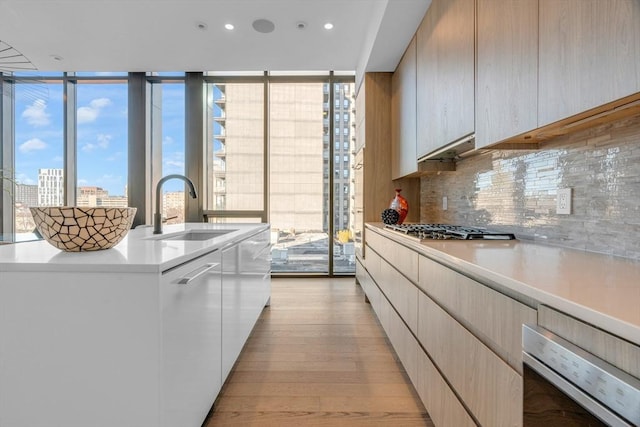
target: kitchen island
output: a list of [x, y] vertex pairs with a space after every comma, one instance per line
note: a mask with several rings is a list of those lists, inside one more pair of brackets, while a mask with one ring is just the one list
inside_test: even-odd
[[[13, 427], [66, 426], [199, 426], [205, 418], [270, 295], [270, 237], [268, 224], [183, 224], [166, 226], [163, 235], [152, 235], [152, 228], [133, 229], [116, 247], [105, 251], [72, 253], [62, 252], [43, 241], [0, 246], [0, 425]], [[187, 233], [206, 232], [216, 237], [199, 241]]]
[[523, 379], [522, 324], [537, 325], [571, 342], [630, 375], [640, 379], [640, 261], [516, 240], [423, 240], [390, 230], [378, 223], [368, 223], [365, 229], [364, 257], [357, 258], [356, 275], [412, 382], [436, 425], [523, 425]]

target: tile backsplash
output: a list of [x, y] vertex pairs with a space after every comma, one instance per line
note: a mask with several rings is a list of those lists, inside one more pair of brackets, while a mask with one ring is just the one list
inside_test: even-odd
[[[640, 260], [640, 115], [557, 138], [548, 142], [539, 150], [495, 150], [468, 157], [458, 162], [456, 171], [429, 175], [421, 178], [421, 222], [458, 224], [482, 226], [514, 232], [519, 239], [531, 239], [539, 242], [616, 255]], [[557, 191], [562, 188], [572, 188], [572, 212], [569, 216], [556, 214]], [[448, 210], [443, 210], [443, 196], [447, 196]]]

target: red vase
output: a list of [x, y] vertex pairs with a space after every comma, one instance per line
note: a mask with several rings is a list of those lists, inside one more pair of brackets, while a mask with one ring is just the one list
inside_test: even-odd
[[402, 224], [407, 216], [409, 207], [407, 201], [400, 193], [402, 189], [395, 189], [396, 193], [395, 197], [391, 202], [390, 208], [395, 210], [399, 213], [399, 218], [397, 224]]

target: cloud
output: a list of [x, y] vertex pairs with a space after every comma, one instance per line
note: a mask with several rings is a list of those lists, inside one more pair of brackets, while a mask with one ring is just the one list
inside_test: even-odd
[[184, 152], [177, 151], [172, 153], [168, 153], [164, 155], [163, 162], [164, 166], [170, 170], [184, 170], [185, 163], [184, 158]]
[[50, 114], [46, 111], [47, 105], [46, 101], [41, 99], [37, 99], [22, 112], [22, 118], [26, 119], [27, 123], [33, 126], [37, 127], [41, 127], [46, 126], [50, 124]]
[[112, 153], [114, 154], [106, 158], [107, 161], [117, 161], [122, 159], [123, 155], [124, 154], [120, 151], [114, 153]]
[[37, 184], [37, 180], [31, 179], [28, 175], [21, 173], [16, 176], [16, 182], [26, 185], [33, 185]]
[[47, 144], [43, 141], [37, 138], [33, 138], [25, 142], [19, 146], [19, 150], [23, 153], [28, 153], [33, 151], [42, 150], [46, 148], [47, 148]]
[[107, 149], [113, 136], [106, 134], [98, 134], [96, 139], [98, 140], [94, 143], [86, 143], [82, 145], [81, 150], [84, 152], [91, 152], [99, 148], [102, 149]]
[[78, 108], [77, 113], [77, 120], [78, 124], [89, 123], [95, 121], [103, 108], [108, 106], [112, 104], [111, 100], [107, 98], [98, 98], [91, 101], [88, 106], [83, 106]]
[[166, 160], [165, 163], [166, 166], [169, 166], [179, 168], [184, 168], [184, 163], [183, 161], [171, 160]]
[[170, 145], [174, 143], [174, 139], [170, 136], [166, 136], [163, 141], [163, 144], [166, 145]]

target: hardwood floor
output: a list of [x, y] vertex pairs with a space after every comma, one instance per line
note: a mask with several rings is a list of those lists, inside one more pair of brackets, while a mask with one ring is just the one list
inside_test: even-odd
[[364, 294], [353, 278], [335, 279], [287, 279], [272, 279], [271, 307], [265, 309], [203, 427], [232, 426], [434, 426], [406, 375], [369, 305], [364, 302]]

